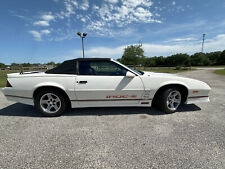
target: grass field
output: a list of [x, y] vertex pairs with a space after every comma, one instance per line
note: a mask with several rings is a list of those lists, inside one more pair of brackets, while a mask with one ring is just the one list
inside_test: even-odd
[[6, 84], [7, 74], [12, 73], [20, 72], [20, 70], [0, 70], [0, 87], [5, 87]]
[[220, 69], [222, 70], [215, 70], [215, 73], [219, 75], [224, 75], [225, 77], [225, 69]]
[[225, 65], [216, 65], [214, 66], [192, 66], [193, 68], [197, 67], [198, 68], [212, 68], [210, 67], [217, 68], [221, 68], [225, 67]]

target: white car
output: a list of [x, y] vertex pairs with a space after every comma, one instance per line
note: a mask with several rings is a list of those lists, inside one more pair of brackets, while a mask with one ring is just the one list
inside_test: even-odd
[[136, 71], [112, 59], [106, 58], [86, 58], [84, 59], [75, 59], [66, 61], [57, 67], [45, 72], [34, 72], [16, 73], [8, 74], [7, 85], [2, 90], [7, 99], [31, 105], [35, 105], [45, 116], [59, 116], [69, 108], [92, 107], [107, 107], [132, 106], [149, 107], [154, 104], [162, 111], [166, 113], [174, 113], [182, 103], [191, 104], [189, 103], [205, 102], [209, 102], [209, 92], [211, 89], [207, 84], [201, 81], [170, 74]]

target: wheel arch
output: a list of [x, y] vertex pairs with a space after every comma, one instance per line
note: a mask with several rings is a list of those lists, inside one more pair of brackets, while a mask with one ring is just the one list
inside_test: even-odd
[[44, 85], [42, 86], [38, 86], [33, 92], [33, 99], [35, 100], [36, 97], [39, 92], [43, 90], [55, 90], [60, 92], [65, 98], [68, 104], [68, 107], [71, 108], [71, 102], [68, 95], [65, 91], [65, 90], [58, 86]]
[[153, 104], [154, 104], [160, 94], [164, 91], [169, 88], [175, 88], [179, 89], [180, 92], [181, 90], [182, 100], [183, 103], [186, 102], [188, 95], [188, 87], [183, 84], [177, 83], [171, 83], [169, 84], [165, 84], [160, 87], [156, 90], [156, 92], [153, 97], [153, 101], [152, 99]]

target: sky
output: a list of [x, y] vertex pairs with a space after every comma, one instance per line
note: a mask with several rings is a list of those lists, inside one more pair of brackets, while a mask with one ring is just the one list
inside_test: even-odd
[[80, 32], [86, 32], [88, 36], [84, 39], [85, 51], [85, 57], [108, 57], [116, 59], [121, 57], [126, 46], [134, 44], [142, 44], [146, 56], [150, 57], [155, 56], [166, 56], [178, 53], [186, 53], [191, 54], [201, 51], [202, 33], [206, 34], [204, 52], [208, 52], [225, 50], [225, 0], [37, 0], [1, 0], [0, 5], [0, 62], [7, 64], [28, 62], [33, 63], [46, 63], [52, 61], [57, 63], [69, 59], [82, 57], [82, 53], [81, 38], [75, 33]]

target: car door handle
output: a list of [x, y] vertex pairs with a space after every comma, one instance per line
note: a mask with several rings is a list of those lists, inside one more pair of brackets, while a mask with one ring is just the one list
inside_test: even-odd
[[86, 81], [77, 81], [77, 83], [82, 84], [86, 84], [88, 82]]

